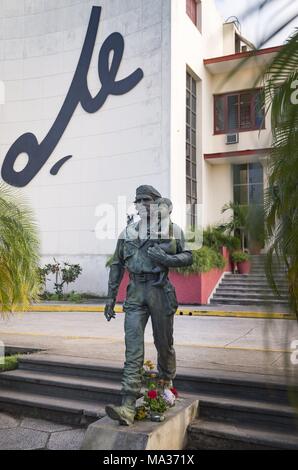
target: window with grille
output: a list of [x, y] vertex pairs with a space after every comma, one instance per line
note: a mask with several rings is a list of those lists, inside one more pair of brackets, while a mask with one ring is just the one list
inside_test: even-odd
[[233, 165], [233, 184], [234, 202], [243, 205], [262, 205], [264, 197], [263, 192], [263, 169], [262, 164], [258, 162], [253, 163], [237, 164]]
[[194, 228], [197, 224], [196, 215], [197, 193], [197, 184], [196, 161], [197, 138], [196, 134], [197, 124], [197, 82], [187, 71], [186, 78], [186, 201], [189, 210], [188, 215], [188, 225]]
[[260, 128], [265, 128], [264, 111], [263, 104], [262, 106], [263, 89], [253, 89], [244, 91], [218, 95], [214, 95], [214, 133], [216, 134], [234, 132], [239, 132], [247, 130], [256, 130]]
[[186, 11], [188, 15], [195, 25], [197, 25], [197, 4], [196, 0], [186, 0]]

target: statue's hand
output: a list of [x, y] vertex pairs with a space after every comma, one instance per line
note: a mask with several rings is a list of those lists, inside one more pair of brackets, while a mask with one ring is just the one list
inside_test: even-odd
[[109, 321], [113, 318], [115, 318], [116, 314], [114, 310], [115, 303], [115, 299], [111, 298], [112, 299], [108, 299], [106, 303], [104, 312], [105, 318]]
[[162, 264], [167, 265], [167, 255], [163, 249], [159, 247], [160, 246], [156, 243], [154, 247], [149, 247], [148, 250], [148, 255], [156, 262]]

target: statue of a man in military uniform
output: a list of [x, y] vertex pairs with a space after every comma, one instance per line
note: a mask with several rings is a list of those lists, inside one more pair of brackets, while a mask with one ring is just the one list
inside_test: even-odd
[[[158, 246], [158, 240], [149, 236], [153, 233], [156, 238], [156, 226], [152, 227], [159, 218], [153, 217], [156, 206], [155, 202], [162, 196], [154, 187], [147, 185], [137, 187], [135, 202], [137, 211], [140, 217], [140, 221], [131, 223], [122, 231], [118, 239], [110, 270], [108, 288], [108, 300], [105, 307], [105, 316], [108, 321], [115, 317], [114, 307], [119, 286], [126, 268], [130, 278], [123, 309], [126, 315], [124, 324], [126, 352], [122, 384], [122, 406], [107, 405], [106, 412], [109, 417], [124, 425], [133, 424], [136, 406], [136, 401], [139, 396], [142, 384], [141, 373], [144, 361], [144, 331], [150, 315], [151, 317], [154, 341], [157, 351], [158, 378], [166, 388], [171, 386], [176, 373], [176, 362], [175, 351], [173, 347], [173, 329], [174, 315], [178, 306], [175, 291], [167, 276], [170, 267], [180, 267], [192, 265], [192, 252], [184, 249], [184, 236], [182, 230], [169, 219], [169, 225], [171, 236], [175, 238], [176, 253], [171, 255]], [[157, 282], [160, 277], [160, 266], [166, 274], [164, 283]]]

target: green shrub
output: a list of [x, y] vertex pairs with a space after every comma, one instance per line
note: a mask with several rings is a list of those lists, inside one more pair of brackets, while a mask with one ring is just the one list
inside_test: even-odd
[[54, 293], [50, 294], [48, 297], [48, 300], [52, 301], [56, 301], [61, 300], [61, 296], [58, 294], [52, 294]]
[[230, 253], [231, 253], [236, 250], [240, 250], [241, 246], [241, 240], [239, 237], [228, 235], [226, 235], [226, 239], [224, 245], [225, 246], [226, 246]]
[[249, 255], [247, 253], [240, 251], [234, 251], [231, 256], [234, 263], [237, 263], [247, 261], [249, 260]]
[[16, 369], [18, 365], [18, 355], [16, 354], [17, 355], [5, 356], [4, 360], [4, 364], [1, 364], [0, 362], [0, 371], [6, 371]]
[[75, 293], [77, 292], [73, 291], [67, 295], [67, 300], [74, 302], [82, 302], [82, 297], [80, 293]]
[[241, 241], [239, 237], [237, 237], [224, 233], [226, 227], [217, 225], [219, 226], [208, 226], [203, 232], [203, 246], [206, 246], [212, 248], [216, 251], [220, 251], [221, 247], [226, 246], [230, 252], [241, 248]]
[[182, 268], [172, 268], [171, 270], [185, 275], [205, 272], [209, 272], [211, 269], [216, 268], [223, 269], [225, 265], [225, 259], [220, 253], [209, 247], [204, 246], [199, 249], [192, 251], [193, 255], [193, 265]]
[[217, 251], [221, 250], [220, 249], [224, 244], [225, 240], [225, 236], [223, 232], [220, 227], [216, 226], [208, 226], [203, 232], [203, 246], [206, 246], [212, 248]]

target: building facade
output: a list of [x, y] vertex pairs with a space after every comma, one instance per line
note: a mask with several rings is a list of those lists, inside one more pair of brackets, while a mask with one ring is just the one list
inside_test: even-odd
[[241, 35], [236, 23], [223, 21], [212, 0], [49, 0], [0, 0], [0, 79], [5, 97], [0, 105], [0, 152], [1, 180], [18, 190], [33, 207], [40, 230], [42, 264], [56, 260], [81, 264], [83, 273], [71, 287], [80, 292], [106, 293], [108, 272], [104, 263], [115, 247], [115, 236], [101, 237], [104, 213], [115, 214], [114, 233], [119, 234], [131, 209], [136, 187], [142, 184], [152, 184], [174, 203], [173, 221], [186, 204], [191, 205], [191, 222], [205, 226], [223, 221], [222, 206], [232, 200], [242, 203], [261, 202], [266, 184], [266, 156], [271, 143], [270, 114], [264, 116], [257, 105], [263, 85], [255, 82], [259, 73], [278, 48], [265, 49], [249, 59], [241, 69], [229, 77], [231, 71], [254, 46]]

